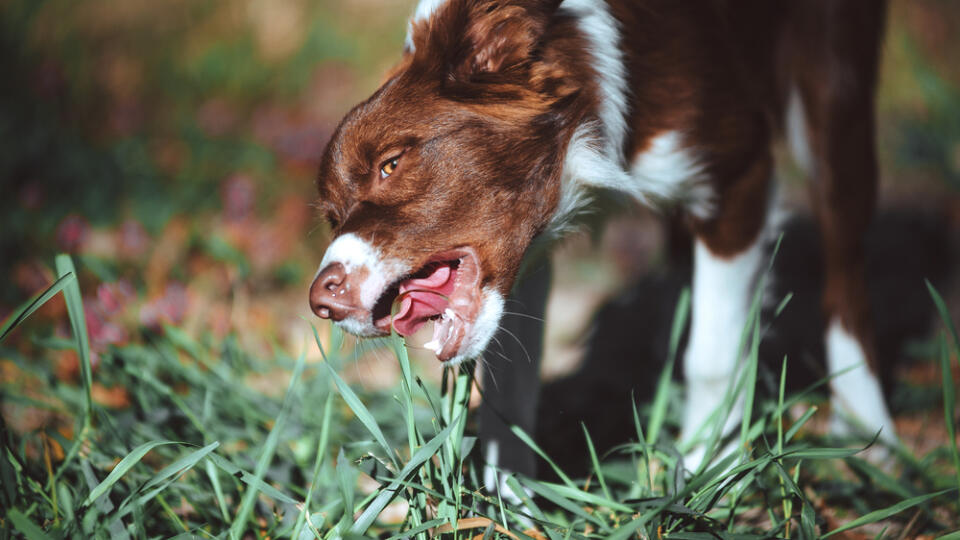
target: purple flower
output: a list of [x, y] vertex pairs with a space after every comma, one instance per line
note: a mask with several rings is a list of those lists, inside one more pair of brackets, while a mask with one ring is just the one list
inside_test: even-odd
[[188, 306], [188, 296], [186, 288], [181, 283], [173, 282], [167, 285], [162, 296], [152, 300], [142, 306], [140, 312], [140, 323], [149, 328], [158, 328], [163, 324], [177, 324], [181, 322], [186, 314]]
[[143, 226], [136, 219], [128, 219], [123, 222], [120, 229], [119, 246], [120, 253], [126, 256], [136, 257], [143, 254], [147, 249], [150, 239]]
[[88, 236], [90, 227], [87, 221], [81, 216], [74, 214], [70, 214], [60, 224], [57, 229], [56, 235], [57, 243], [60, 249], [69, 252], [77, 252]]
[[112, 316], [119, 313], [135, 298], [136, 294], [132, 285], [126, 279], [111, 283], [101, 284], [97, 290], [97, 299], [104, 314], [108, 316]]
[[221, 192], [224, 211], [226, 218], [231, 221], [239, 221], [245, 219], [253, 209], [256, 193], [254, 182], [248, 175], [242, 174], [235, 174], [226, 179], [222, 186]]

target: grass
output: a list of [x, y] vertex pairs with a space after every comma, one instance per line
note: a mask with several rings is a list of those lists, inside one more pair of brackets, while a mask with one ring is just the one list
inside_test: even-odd
[[[16, 385], [4, 380], [2, 398], [9, 411], [31, 407], [53, 411], [73, 423], [21, 434], [2, 424], [0, 538], [822, 538], [852, 535], [905, 537], [946, 535], [957, 523], [960, 477], [951, 364], [960, 351], [955, 328], [937, 292], [929, 288], [950, 336], [939, 337], [939, 363], [943, 373], [944, 416], [952, 443], [919, 457], [898, 447], [896, 466], [881, 469], [857, 456], [862, 445], [837, 445], [806, 430], [817, 407], [807, 403], [811, 391], [784, 394], [787, 359], [783, 359], [779, 392], [771, 401], [754, 394], [761, 326], [757, 300], [742, 339], [746, 362], [725, 406], [729, 411], [740, 391], [745, 405], [739, 431], [723, 438], [718, 421], [704, 429], [710, 448], [736, 449], [691, 473], [683, 469], [683, 448], [673, 439], [675, 414], [667, 395], [677, 390], [669, 375], [689, 313], [689, 293], [679, 300], [670, 341], [668, 364], [649, 407], [635, 408], [632, 441], [600, 456], [584, 427], [592, 470], [588, 478], [570, 478], [523, 431], [515, 431], [551, 467], [560, 481], [552, 482], [510, 475], [506, 470], [505, 493], [485, 491], [467, 406], [473, 381], [473, 366], [447, 370], [438, 389], [417, 377], [402, 341], [397, 335], [383, 341], [399, 362], [400, 382], [389, 392], [357, 392], [337, 374], [349, 358], [336, 331], [326, 349], [315, 328], [315, 344], [308, 344], [296, 359], [277, 350], [272, 359], [251, 357], [231, 337], [223, 341], [197, 340], [175, 327], [147, 335], [143, 343], [113, 349], [98, 365], [92, 364], [79, 288], [72, 262], [67, 256], [57, 257], [58, 280], [45, 292], [17, 309], [0, 327], [4, 341], [36, 308], [62, 292], [68, 309], [74, 341], [58, 343], [75, 351], [80, 363], [79, 383], [57, 382], [48, 377], [48, 368], [14, 349], [2, 349], [28, 383]], [[126, 388], [130, 406], [112, 409], [94, 401], [93, 383]], [[249, 377], [270, 377], [282, 396], [253, 392]], [[321, 347], [323, 362], [306, 362], [306, 347]], [[285, 379], [270, 375], [282, 367]]]

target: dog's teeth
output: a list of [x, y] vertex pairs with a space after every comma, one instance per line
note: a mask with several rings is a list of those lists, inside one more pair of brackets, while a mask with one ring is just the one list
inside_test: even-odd
[[448, 319], [444, 318], [444, 314], [439, 314], [434, 318], [433, 338], [423, 346], [425, 348], [432, 351], [436, 354], [439, 354], [443, 346], [441, 339], [444, 325], [448, 323]]
[[447, 326], [446, 330], [446, 335], [444, 339], [445, 341], [449, 341], [452, 337], [455, 327], [454, 323], [453, 325], [453, 320], [451, 319], [449, 324]]

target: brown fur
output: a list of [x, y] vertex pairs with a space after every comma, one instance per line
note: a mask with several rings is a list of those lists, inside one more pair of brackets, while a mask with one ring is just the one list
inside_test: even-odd
[[[476, 247], [485, 285], [495, 285], [504, 295], [509, 291], [531, 239], [543, 232], [559, 202], [563, 159], [573, 131], [598, 108], [598, 91], [585, 37], [553, 0], [447, 0], [432, 17], [413, 25], [413, 45], [380, 89], [343, 118], [323, 156], [318, 182], [319, 204], [337, 234], [356, 231], [375, 241], [385, 255], [419, 268], [434, 253], [467, 244]], [[816, 161], [813, 188], [824, 239], [827, 273], [824, 308], [829, 318], [836, 314], [873, 357], [863, 278], [862, 235], [872, 212], [876, 180], [872, 106], [883, 4], [880, 0], [609, 0], [611, 12], [620, 23], [629, 87], [628, 135], [623, 148], [629, 160], [647, 148], [654, 136], [677, 130], [702, 161], [716, 197], [716, 214], [708, 219], [689, 218], [692, 230], [715, 254], [732, 257], [754, 242], [764, 223], [772, 165], [769, 142], [780, 127], [788, 88], [797, 84], [804, 100]], [[399, 166], [388, 179], [379, 178], [380, 164], [399, 155]]]
[[[324, 155], [318, 180], [319, 204], [338, 234], [359, 230], [378, 241], [385, 255], [410, 262], [410, 267], [419, 267], [435, 252], [461, 245], [471, 245], [478, 249], [486, 285], [492, 283], [505, 294], [509, 291], [526, 247], [545, 228], [559, 199], [561, 165], [566, 142], [584, 115], [595, 105], [582, 39], [573, 28], [573, 21], [558, 19], [546, 30], [549, 9], [535, 9], [536, 2], [503, 2], [497, 10], [487, 11], [492, 2], [477, 0], [457, 1], [414, 29], [415, 52], [406, 54], [394, 74], [371, 98], [354, 108], [341, 123]], [[382, 162], [396, 155], [402, 155], [397, 171], [384, 181], [377, 176]], [[538, 49], [545, 31], [548, 46]]]

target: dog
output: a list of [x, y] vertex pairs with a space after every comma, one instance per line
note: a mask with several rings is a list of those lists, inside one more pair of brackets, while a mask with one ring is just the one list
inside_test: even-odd
[[[309, 293], [311, 310], [357, 336], [409, 335], [433, 320], [433, 337], [425, 346], [448, 365], [480, 357], [499, 328], [507, 299], [527, 253], [562, 235], [590, 205], [597, 190], [614, 190], [654, 208], [673, 204], [683, 212], [695, 242], [691, 326], [683, 361], [687, 396], [680, 439], [693, 442], [687, 464], [694, 469], [708, 454], [696, 441], [700, 428], [721, 403], [738, 368], [738, 340], [747, 319], [754, 278], [765, 261], [761, 247], [773, 186], [772, 142], [783, 134], [798, 166], [808, 175], [824, 250], [826, 347], [833, 406], [831, 425], [840, 432], [857, 425], [892, 442], [896, 440], [878, 380], [865, 286], [863, 236], [875, 206], [877, 170], [874, 142], [874, 95], [885, 8], [880, 0], [421, 0], [411, 20], [401, 59], [378, 90], [344, 116], [323, 153], [317, 182], [318, 206], [334, 234]], [[519, 405], [526, 385], [515, 382], [500, 401], [522, 409], [515, 414], [531, 418], [531, 405]], [[497, 462], [497, 440], [487, 446], [487, 460]], [[536, 377], [536, 366], [523, 368], [525, 381]], [[726, 424], [736, 423], [738, 404]]]

